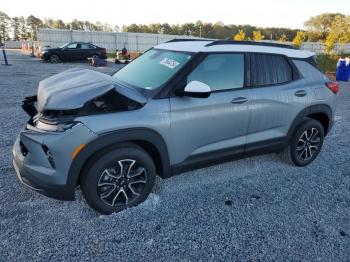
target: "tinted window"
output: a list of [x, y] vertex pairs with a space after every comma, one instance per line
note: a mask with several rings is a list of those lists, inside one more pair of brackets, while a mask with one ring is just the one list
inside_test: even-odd
[[89, 44], [82, 43], [80, 46], [81, 49], [90, 49], [91, 48]]
[[96, 48], [94, 45], [90, 44], [89, 43], [89, 48], [92, 49]]
[[67, 48], [72, 49], [78, 48], [77, 47], [77, 43], [72, 43], [68, 45]]
[[250, 78], [251, 82], [251, 86], [260, 86], [278, 84], [287, 82], [292, 80], [292, 69], [286, 58], [284, 56], [276, 55], [254, 54], [250, 54], [250, 70], [251, 74]]
[[218, 90], [223, 90], [228, 89], [239, 88], [243, 87], [244, 83], [244, 54], [209, 54], [191, 73], [187, 79], [187, 83], [196, 80], [205, 83], [210, 86], [213, 91]]

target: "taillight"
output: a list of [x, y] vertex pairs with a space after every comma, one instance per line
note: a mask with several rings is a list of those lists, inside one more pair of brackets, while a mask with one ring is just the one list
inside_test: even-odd
[[339, 88], [340, 88], [338, 83], [334, 82], [327, 82], [326, 85], [334, 94], [337, 94], [339, 92]]

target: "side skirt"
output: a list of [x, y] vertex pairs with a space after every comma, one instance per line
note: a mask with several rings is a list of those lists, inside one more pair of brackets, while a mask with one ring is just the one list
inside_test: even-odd
[[253, 156], [266, 154], [280, 151], [284, 149], [287, 145], [287, 141], [286, 137], [281, 138], [273, 139], [261, 142], [253, 143], [240, 147], [235, 147], [221, 150], [217, 150], [212, 152], [200, 154], [188, 157], [185, 161], [171, 166], [172, 175], [176, 175], [185, 172], [197, 169], [219, 164]]

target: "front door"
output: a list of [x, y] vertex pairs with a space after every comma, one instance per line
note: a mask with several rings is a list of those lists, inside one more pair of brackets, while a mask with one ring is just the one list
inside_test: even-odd
[[243, 153], [245, 143], [251, 108], [251, 101], [252, 97], [251, 90], [244, 88], [244, 54], [226, 54], [209, 54], [186, 78], [186, 82], [199, 81], [209, 85], [212, 91], [211, 95], [207, 98], [180, 97], [178, 96], [170, 98], [171, 114], [171, 163], [178, 164], [188, 159], [197, 158], [211, 154], [217, 154], [229, 149], [233, 149], [238, 153]]
[[69, 43], [62, 51], [62, 58], [65, 60], [69, 61], [74, 60], [78, 60], [79, 58], [80, 48], [80, 44], [76, 43]]

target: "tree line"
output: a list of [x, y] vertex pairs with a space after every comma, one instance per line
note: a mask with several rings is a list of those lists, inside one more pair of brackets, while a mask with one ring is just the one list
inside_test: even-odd
[[143, 24], [132, 24], [124, 26], [120, 29], [119, 27], [100, 22], [92, 23], [88, 21], [80, 21], [75, 19], [67, 23], [60, 19], [56, 20], [51, 18], [46, 18], [42, 20], [32, 15], [26, 17], [10, 17], [5, 13], [0, 11], [0, 42], [11, 39], [16, 40], [37, 40], [37, 29], [42, 28], [99, 31], [105, 31], [109, 32], [113, 31], [134, 32], [196, 36], [207, 38], [262, 41], [263, 39], [284, 42], [288, 41], [293, 42], [294, 45], [299, 46], [305, 41], [316, 42], [324, 42], [326, 47], [326, 52], [331, 52], [337, 42], [342, 43], [350, 42], [350, 17], [340, 13], [326, 13], [315, 16], [304, 22], [305, 30], [273, 27], [260, 27], [249, 25], [241, 25], [225, 24], [221, 22], [213, 23], [207, 23], [200, 21], [193, 23], [176, 24], [160, 23], [156, 23], [147, 25]]
[[92, 23], [88, 21], [80, 21], [76, 19], [72, 20], [71, 22], [67, 23], [60, 19], [44, 18], [46, 19], [42, 20], [41, 19], [32, 15], [26, 17], [10, 17], [4, 12], [0, 11], [0, 42], [3, 42], [5, 40], [16, 40], [14, 41], [23, 40], [37, 40], [37, 30], [40, 28], [63, 29], [78, 30], [101, 31], [106, 31], [110, 32], [115, 30], [119, 31], [119, 27], [112, 28], [109, 24], [100, 22]]

